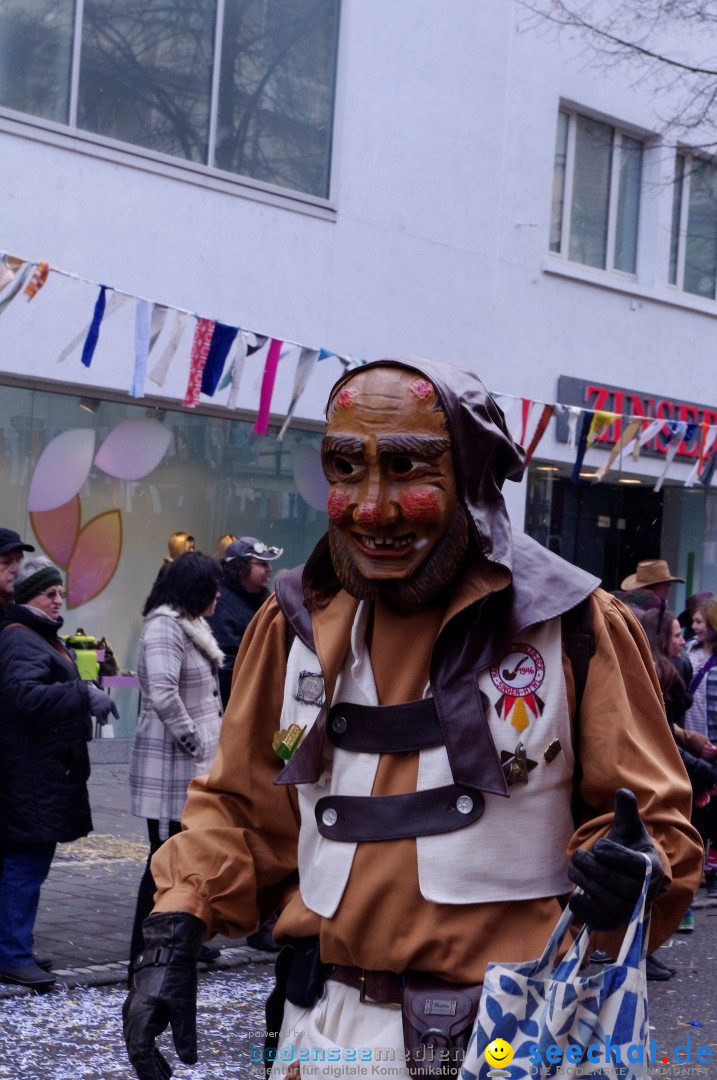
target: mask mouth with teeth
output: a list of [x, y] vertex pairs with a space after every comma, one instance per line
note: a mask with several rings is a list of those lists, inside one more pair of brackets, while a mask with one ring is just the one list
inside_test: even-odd
[[468, 521], [459, 501], [446, 417], [433, 385], [413, 370], [376, 367], [368, 372], [356, 372], [333, 399], [321, 455], [329, 485], [329, 540], [333, 566], [343, 587], [354, 596], [376, 595], [377, 590], [408, 603], [424, 603], [446, 588], [458, 570], [468, 545]]

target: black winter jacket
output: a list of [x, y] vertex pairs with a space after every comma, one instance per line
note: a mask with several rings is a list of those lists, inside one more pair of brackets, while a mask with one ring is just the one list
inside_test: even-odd
[[226, 708], [231, 688], [231, 680], [235, 659], [245, 631], [256, 613], [268, 598], [271, 592], [267, 589], [263, 589], [259, 592], [250, 592], [244, 589], [238, 581], [224, 572], [219, 584], [220, 594], [214, 614], [206, 619], [224, 655], [224, 663], [219, 672], [219, 683], [223, 706]]
[[73, 841], [93, 830], [87, 786], [90, 770], [87, 740], [92, 736], [88, 689], [57, 635], [63, 621], [50, 622], [26, 607], [12, 603], [6, 607], [0, 627], [0, 844], [19, 845]]

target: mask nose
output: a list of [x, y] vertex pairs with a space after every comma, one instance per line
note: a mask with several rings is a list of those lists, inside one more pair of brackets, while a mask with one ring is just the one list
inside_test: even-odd
[[359, 492], [353, 514], [354, 521], [359, 525], [368, 526], [378, 526], [389, 525], [396, 521], [399, 512], [397, 506], [392, 499], [387, 485], [378, 479], [374, 480], [369, 479], [364, 488]]

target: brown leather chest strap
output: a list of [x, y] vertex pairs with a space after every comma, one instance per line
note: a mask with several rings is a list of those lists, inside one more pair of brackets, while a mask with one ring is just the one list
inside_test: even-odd
[[438, 718], [434, 699], [428, 698], [390, 706], [367, 706], [345, 702], [333, 705], [329, 713], [327, 733], [329, 739], [336, 747], [353, 752], [378, 753], [395, 753], [425, 749], [445, 744]]
[[381, 841], [441, 834], [458, 830], [478, 820], [484, 812], [485, 802], [481, 793], [473, 789], [454, 784], [418, 792], [398, 795], [357, 797], [332, 795], [320, 799], [315, 806], [315, 815], [319, 834], [325, 838], [341, 842], [362, 842]]

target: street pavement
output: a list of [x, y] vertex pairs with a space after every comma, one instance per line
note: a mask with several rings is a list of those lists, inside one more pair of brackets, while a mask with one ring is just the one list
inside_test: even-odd
[[[60, 847], [43, 891], [35, 938], [36, 949], [55, 957], [56, 988], [45, 995], [0, 983], [0, 1078], [36, 1080], [95, 1080], [99, 1077], [130, 1079], [133, 1074], [126, 1061], [121, 1040], [120, 1007], [125, 994], [127, 956], [136, 892], [146, 856], [144, 821], [130, 815], [127, 764], [94, 764], [90, 787], [95, 833], [85, 840]], [[263, 1002], [270, 988], [273, 956], [248, 948], [243, 941], [216, 938], [223, 949], [220, 959], [210, 966], [200, 965], [199, 1027], [200, 1031], [200, 1063], [195, 1067], [178, 1066], [176, 1078], [243, 1078], [252, 1076], [249, 1045], [263, 1027]], [[668, 1060], [655, 1075], [717, 1077], [717, 1064], [699, 1072], [675, 1064], [675, 1051], [689, 1036], [693, 1050], [702, 1044], [711, 1045], [717, 1054], [717, 901], [708, 901], [702, 888], [696, 902], [696, 931], [690, 935], [677, 934], [656, 956], [677, 971], [675, 977], [665, 983], [649, 982], [651, 1034]]]
[[[129, 945], [138, 885], [143, 872], [148, 850], [144, 820], [131, 815], [127, 763], [94, 764], [89, 784], [94, 830], [89, 836], [71, 844], [59, 845], [48, 879], [43, 887], [35, 932], [35, 952], [52, 955], [58, 982], [66, 986], [107, 984], [126, 980]], [[221, 969], [243, 963], [267, 962], [272, 955], [246, 947], [244, 941], [217, 937], [213, 943], [223, 948], [222, 957], [211, 966]], [[34, 992], [0, 983], [0, 1000]]]

